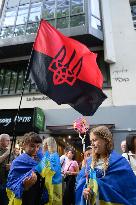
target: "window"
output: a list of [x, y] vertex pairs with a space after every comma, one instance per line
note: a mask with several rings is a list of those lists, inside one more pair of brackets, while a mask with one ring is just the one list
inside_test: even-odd
[[[5, 64], [1, 64], [0, 67], [0, 95], [12, 95], [21, 94], [25, 77], [27, 64], [29, 62], [20, 61], [22, 62], [17, 62]], [[32, 82], [28, 81], [25, 84], [24, 93], [35, 93], [37, 92], [36, 85], [30, 83]]]
[[104, 61], [104, 52], [102, 51], [96, 51], [97, 55], [97, 62], [100, 69], [102, 73], [104, 81], [103, 82], [103, 88], [110, 87], [111, 87], [110, 76], [110, 71], [109, 64]]
[[102, 25], [100, 24], [102, 24], [101, 20], [100, 11], [100, 7], [99, 0], [91, 0], [91, 24], [93, 28], [101, 30], [102, 29]]
[[136, 28], [136, 2], [135, 2], [131, 4], [131, 9], [132, 17], [134, 25], [135, 30]]
[[36, 33], [38, 28], [39, 22], [41, 18], [48, 20], [51, 24], [57, 28], [61, 28], [60, 29], [73, 27], [85, 25], [85, 10], [84, 6], [85, 6], [84, 0], [5, 0], [5, 5], [2, 16], [2, 26], [0, 30], [0, 36], [1, 38], [5, 38], [15, 36], [30, 34]]

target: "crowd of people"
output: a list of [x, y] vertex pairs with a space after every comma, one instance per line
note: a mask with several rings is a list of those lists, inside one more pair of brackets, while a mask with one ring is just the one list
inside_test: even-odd
[[[65, 147], [63, 156], [59, 156], [57, 152], [57, 143], [53, 137], [48, 137], [43, 140], [41, 138], [36, 132], [25, 133], [20, 149], [20, 147], [17, 143], [12, 151], [11, 149], [10, 135], [6, 134], [1, 134], [0, 137], [0, 205], [70, 205], [92, 205], [105, 204], [136, 205], [136, 135], [132, 134], [126, 137], [126, 139], [121, 142], [122, 155], [115, 152], [112, 134], [106, 126], [99, 126], [92, 129], [90, 133], [90, 146], [86, 147], [85, 151], [83, 154], [83, 162], [77, 162], [75, 158], [75, 152], [72, 146]], [[80, 168], [79, 163], [83, 165]]]

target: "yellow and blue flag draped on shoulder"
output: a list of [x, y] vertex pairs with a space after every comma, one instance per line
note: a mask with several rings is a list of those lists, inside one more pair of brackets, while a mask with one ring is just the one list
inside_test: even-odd
[[59, 156], [57, 152], [51, 153], [50, 153], [47, 151], [46, 151], [44, 156], [41, 161], [36, 167], [36, 169], [41, 176], [45, 178], [45, 185], [47, 189], [49, 197], [49, 199], [48, 203], [45, 204], [47, 205], [61, 205], [62, 203], [62, 184], [61, 169], [60, 160]]
[[[98, 197], [100, 205], [136, 205], [136, 177], [133, 172], [129, 164], [125, 158], [113, 151], [110, 155], [109, 162], [109, 166], [104, 176], [101, 176], [97, 175], [97, 170], [93, 169], [95, 170], [90, 169], [90, 166], [91, 160], [88, 161], [87, 170], [89, 173], [90, 182], [89, 180], [89, 186], [93, 186], [91, 188], [92, 193], [94, 190], [94, 195], [92, 194], [96, 198]], [[82, 193], [85, 187], [87, 187], [86, 182], [85, 169], [81, 170], [77, 178], [76, 193], [76, 205], [85, 205], [86, 203]], [[95, 194], [97, 190], [97, 183], [98, 185], [98, 195]], [[91, 201], [91, 205], [95, 202]], [[96, 173], [96, 180], [95, 177], [95, 171]]]
[[34, 172], [35, 168], [35, 167], [37, 164], [38, 163], [27, 154], [23, 153], [13, 161], [10, 169], [7, 181], [7, 193], [9, 200], [9, 205], [21, 205], [22, 203], [22, 196], [24, 189], [23, 182], [25, 179], [26, 178], [31, 176], [33, 170]]
[[31, 176], [32, 172], [32, 171], [37, 172], [44, 178], [45, 178], [45, 187], [41, 195], [41, 204], [48, 205], [52, 205], [53, 203], [56, 205], [61, 205], [62, 203], [62, 199], [61, 178], [61, 169], [59, 157], [57, 153], [49, 154], [49, 152], [46, 152], [44, 156], [41, 155], [37, 157], [43, 160], [39, 161], [41, 162], [36, 161], [33, 159], [27, 154], [22, 154], [13, 161], [11, 167], [8, 177], [7, 184], [7, 193], [9, 200], [9, 204], [7, 205], [22, 205], [22, 198], [24, 190], [23, 182], [26, 178]]

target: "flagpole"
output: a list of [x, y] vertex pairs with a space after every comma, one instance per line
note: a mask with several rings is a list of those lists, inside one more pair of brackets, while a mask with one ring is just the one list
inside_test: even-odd
[[[33, 51], [33, 47], [35, 47], [33, 46], [31, 51], [29, 61], [27, 65], [25, 76], [22, 89], [20, 100], [19, 105], [16, 116], [15, 117], [16, 120], [14, 121], [15, 123], [14, 122], [13, 135], [13, 139], [11, 144], [9, 157], [8, 159], [8, 163], [9, 163], [11, 155], [12, 149], [15, 145], [16, 141], [15, 131], [16, 129], [17, 121], [19, 114], [21, 106], [23, 96], [26, 82], [29, 74], [30, 72], [30, 62], [32, 55]], [[39, 29], [42, 19], [41, 19], [38, 27], [37, 32], [38, 34]], [[37, 35], [37, 33], [35, 38], [36, 40]], [[32, 44], [34, 45], [34, 43]], [[35, 43], [35, 40], [34, 41]]]
[[30, 69], [29, 71], [30, 60], [32, 55], [33, 50], [32, 48], [29, 61], [26, 69], [25, 76], [23, 83], [21, 94], [19, 105], [17, 112], [14, 119], [13, 135], [12, 144], [11, 142], [10, 152], [8, 160], [8, 164], [10, 161], [10, 160], [12, 149], [13, 148], [15, 147], [16, 139], [16, 134], [15, 136], [16, 130], [17, 122], [19, 115], [20, 110], [23, 96], [26, 82], [29, 74]]

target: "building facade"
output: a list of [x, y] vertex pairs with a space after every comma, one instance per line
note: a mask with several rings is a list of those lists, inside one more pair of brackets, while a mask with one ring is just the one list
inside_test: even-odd
[[[0, 60], [0, 110], [5, 109], [18, 109], [21, 99], [20, 97], [29, 59], [31, 54], [32, 47], [36, 34], [40, 19], [44, 18], [66, 35], [71, 37], [83, 43], [94, 52], [98, 53], [97, 61], [104, 77], [103, 91], [105, 92], [108, 98], [102, 104], [93, 117], [86, 117], [91, 126], [100, 124], [104, 124], [111, 127], [114, 137], [116, 150], [120, 150], [120, 141], [125, 138], [128, 133], [136, 132], [135, 117], [136, 119], [136, 94], [135, 90], [136, 86], [136, 68], [135, 64], [136, 54], [135, 50], [136, 44], [136, 1], [132, 0], [76, 0], [0, 0]], [[81, 115], [73, 109], [67, 105], [58, 105], [47, 97], [39, 93], [36, 86], [27, 81], [24, 87], [24, 91], [21, 103], [21, 108], [30, 108], [39, 107], [43, 109], [45, 114], [45, 122], [46, 128], [45, 133], [50, 133], [58, 135], [64, 134], [74, 133], [72, 126], [74, 120]]]

